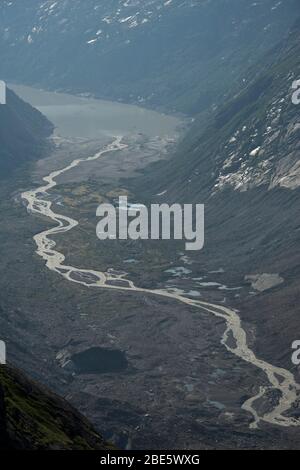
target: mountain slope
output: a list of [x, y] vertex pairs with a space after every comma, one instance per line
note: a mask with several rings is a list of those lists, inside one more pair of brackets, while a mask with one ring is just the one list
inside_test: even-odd
[[20, 372], [8, 366], [0, 366], [0, 450], [104, 450], [109, 448], [102, 438], [92, 427], [86, 419], [82, 416], [65, 401], [52, 393], [45, 388], [29, 380]]
[[40, 157], [46, 145], [46, 138], [53, 132], [53, 126], [42, 114], [20, 99], [10, 90], [7, 90], [7, 105], [0, 105], [0, 178], [5, 176], [19, 165], [31, 159]]
[[22, 2], [4, 0], [0, 7], [1, 40], [0, 45], [1, 64], [0, 69], [3, 76], [13, 81], [78, 92], [89, 92], [101, 97], [139, 102], [149, 106], [163, 106], [170, 110], [197, 113], [221, 99], [231, 85], [239, 88], [244, 78], [245, 64], [251, 65], [281, 38], [300, 11], [299, 0], [286, 0], [282, 3], [275, 0], [259, 0], [253, 3], [246, 0], [132, 0], [128, 1], [118, 0], [70, 0], [58, 1], [26, 0]]
[[[293, 90], [291, 84], [300, 77], [300, 22], [298, 21], [283, 42], [253, 68], [248, 70], [249, 84], [231, 100], [218, 108], [205, 126], [201, 120], [197, 121], [180, 146], [177, 153], [171, 161], [156, 166], [137, 182], [138, 191], [145, 195], [145, 188], [152, 188], [147, 197], [164, 192], [159, 202], [206, 203], [206, 239], [203, 251], [191, 255], [200, 268], [193, 276], [206, 274], [206, 281], [222, 283], [234, 289], [229, 300], [230, 291], [204, 292], [209, 295], [238, 308], [257, 351], [261, 356], [295, 371], [296, 377], [300, 380], [299, 371], [291, 363], [291, 343], [297, 339], [299, 328], [298, 304], [300, 300], [299, 285], [300, 276], [299, 235], [300, 181], [299, 161], [300, 147], [300, 107], [292, 103]], [[266, 278], [279, 281], [267, 286]], [[249, 285], [248, 294], [242, 290]]]
[[[177, 198], [179, 191], [190, 199], [197, 199], [206, 193], [210, 196], [228, 188], [241, 192], [264, 185], [269, 189], [276, 187], [295, 189], [299, 186], [298, 166], [299, 142], [299, 107], [292, 103], [293, 92], [292, 85], [300, 76], [299, 53], [300, 26], [298, 21], [284, 41], [248, 72], [249, 82], [243, 90], [226, 103], [219, 106], [205, 125], [201, 119], [196, 122], [181, 144], [175, 157], [172, 162], [172, 172], [167, 179], [171, 181]], [[167, 171], [168, 165], [164, 165]]]

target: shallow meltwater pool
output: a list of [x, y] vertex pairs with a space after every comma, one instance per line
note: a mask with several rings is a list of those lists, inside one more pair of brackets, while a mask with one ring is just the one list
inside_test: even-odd
[[71, 359], [75, 366], [77, 374], [95, 374], [116, 373], [125, 371], [128, 367], [128, 362], [126, 356], [124, 352], [119, 350], [115, 350], [98, 347], [94, 347], [81, 352], [76, 354], [71, 357]]

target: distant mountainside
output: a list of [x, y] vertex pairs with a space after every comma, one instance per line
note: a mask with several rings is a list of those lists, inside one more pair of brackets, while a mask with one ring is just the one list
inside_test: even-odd
[[220, 105], [205, 123], [200, 117], [194, 124], [180, 145], [177, 154], [172, 162], [172, 168], [167, 164], [162, 164], [170, 174], [162, 176], [171, 185], [170, 192], [174, 191], [174, 195], [196, 200], [200, 197], [218, 195], [227, 189], [239, 192], [244, 192], [257, 188], [262, 188], [267, 191], [276, 187], [293, 189], [297, 189], [300, 185], [299, 148], [300, 126], [300, 106], [295, 105], [292, 99], [295, 91], [291, 86], [300, 78], [300, 22], [298, 20], [284, 40], [253, 67], [248, 70], [248, 82], [241, 91], [228, 101]]
[[115, 99], [190, 113], [196, 113], [219, 101], [230, 87], [238, 89], [247, 77], [243, 75], [245, 68], [253, 64], [282, 37], [300, 12], [299, 0], [259, 0], [252, 2], [241, 0], [122, 0], [67, 0], [54, 2], [50, 0], [5, 0], [0, 3], [0, 54], [1, 58], [0, 71], [3, 77], [26, 84], [33, 84], [54, 89], [92, 93], [100, 97]]
[[[281, 283], [273, 288], [267, 287], [257, 291], [253, 287], [251, 295], [240, 299], [238, 290], [235, 302], [256, 343], [256, 348], [269, 360], [291, 368], [289, 352], [299, 329], [299, 316], [298, 307], [300, 299], [299, 285], [300, 275], [299, 232], [300, 182], [300, 105], [293, 104], [293, 82], [300, 78], [300, 21], [298, 21], [282, 43], [248, 71], [249, 82], [242, 91], [224, 105], [218, 107], [207, 123], [199, 119], [182, 142], [172, 160], [154, 165], [150, 171], [137, 181], [137, 191], [145, 196], [145, 188], [149, 188], [148, 199], [153, 200], [153, 194], [162, 194], [160, 202], [205, 203], [206, 210], [205, 245], [204, 250], [192, 255], [207, 272], [217, 272], [220, 268], [225, 271], [218, 279], [230, 280], [234, 286], [242, 286], [251, 275], [262, 280], [265, 274], [280, 275]], [[300, 380], [300, 372], [296, 370], [296, 375]]]
[[93, 428], [86, 419], [65, 401], [41, 386], [25, 377], [22, 373], [8, 366], [0, 366], [0, 450], [106, 450], [110, 447]]
[[9, 88], [7, 91], [7, 105], [0, 105], [0, 178], [5, 176], [19, 165], [31, 159], [40, 157], [43, 150], [46, 144], [46, 138], [53, 132], [53, 125], [38, 111], [17, 97]]

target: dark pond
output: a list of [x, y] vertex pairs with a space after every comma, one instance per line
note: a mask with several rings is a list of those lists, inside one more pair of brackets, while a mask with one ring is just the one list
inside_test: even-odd
[[73, 355], [71, 359], [76, 368], [77, 373], [82, 374], [95, 374], [114, 373], [121, 372], [127, 369], [128, 363], [125, 353], [119, 350], [113, 350], [99, 347], [95, 347]]

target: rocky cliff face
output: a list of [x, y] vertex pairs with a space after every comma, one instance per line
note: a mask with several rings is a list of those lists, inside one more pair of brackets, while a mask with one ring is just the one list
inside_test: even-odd
[[7, 90], [7, 104], [0, 106], [0, 178], [5, 176], [21, 164], [32, 159], [40, 157], [43, 151], [46, 147], [46, 140], [53, 130], [52, 124], [38, 111], [34, 109], [16, 96], [11, 90]]
[[54, 1], [29, 0], [25, 2], [13, 1], [1, 1], [0, 11], [1, 31], [0, 36], [1, 74], [14, 81], [58, 89], [92, 93], [98, 96], [137, 102], [150, 106], [163, 106], [170, 110], [182, 111], [195, 114], [221, 99], [230, 86], [238, 88], [243, 84], [245, 65], [250, 66], [281, 38], [300, 12], [299, 0], [259, 0], [253, 3], [246, 0], [136, 0], [132, 1], [114, 0], [74, 0]]
[[275, 48], [252, 68], [247, 71], [248, 82], [241, 91], [228, 101], [219, 106], [211, 116], [207, 126], [199, 119], [183, 142], [175, 159], [176, 164], [172, 169], [173, 173], [177, 173], [174, 188], [197, 198], [205, 192], [211, 196], [227, 189], [242, 192], [261, 187], [267, 191], [277, 187], [295, 189], [299, 187], [299, 165], [300, 109], [297, 98], [298, 79], [300, 75], [299, 59], [300, 49], [300, 27], [298, 21], [283, 42]]
[[0, 450], [106, 450], [110, 447], [93, 428], [88, 421], [65, 401], [41, 386], [25, 377], [22, 373], [8, 366], [0, 366]]
[[227, 186], [239, 191], [244, 191], [261, 186], [267, 186], [269, 190], [276, 187], [295, 189], [299, 187], [300, 183], [299, 152], [300, 146], [300, 114], [294, 98], [295, 94], [295, 83], [300, 75], [299, 59], [299, 27], [298, 24], [279, 50], [274, 51], [274, 61], [268, 69], [243, 93], [225, 110], [217, 118], [217, 123], [228, 125], [228, 130], [232, 128], [232, 135], [223, 148], [218, 149], [217, 162], [219, 166], [214, 190], [218, 191]]

